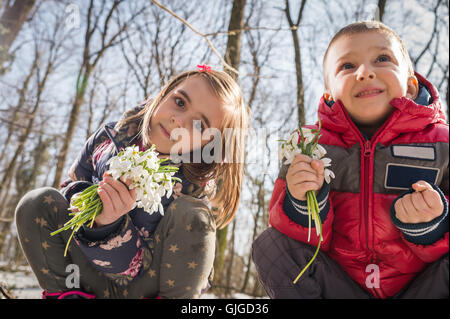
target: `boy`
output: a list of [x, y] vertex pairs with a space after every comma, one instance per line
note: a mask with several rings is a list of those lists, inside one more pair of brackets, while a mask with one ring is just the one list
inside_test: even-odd
[[[449, 131], [437, 92], [434, 86], [414, 71], [406, 48], [395, 32], [380, 22], [358, 22], [345, 27], [334, 36], [325, 54], [323, 64], [325, 92], [319, 106], [318, 115], [322, 123], [322, 136], [319, 142], [326, 150], [336, 177], [329, 185], [324, 180], [324, 168], [321, 161], [314, 161], [306, 155], [297, 155], [289, 166], [283, 166], [276, 181], [269, 207], [269, 227], [253, 243], [252, 255], [262, 284], [270, 298], [448, 298], [449, 288], [448, 247], [448, 206], [449, 176], [448, 171]], [[295, 285], [293, 281], [311, 258], [318, 243], [318, 237], [312, 235], [308, 243], [308, 219], [305, 193], [309, 190], [316, 191], [322, 225], [323, 240], [319, 255]]]

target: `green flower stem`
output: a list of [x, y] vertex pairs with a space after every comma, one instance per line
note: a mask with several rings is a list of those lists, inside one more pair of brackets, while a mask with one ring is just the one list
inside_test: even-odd
[[[312, 135], [305, 136], [308, 138], [309, 142], [307, 143], [301, 124], [299, 122], [299, 128], [295, 131], [300, 135], [297, 141], [292, 140], [297, 135], [293, 135], [287, 140], [279, 140], [284, 143], [281, 146], [281, 151], [284, 151], [286, 146], [289, 146], [289, 150], [294, 149], [299, 149], [302, 154], [312, 157], [318, 146], [319, 141], [322, 135], [320, 133], [322, 128], [320, 118], [318, 124], [318, 128], [309, 130]], [[294, 285], [315, 259], [320, 249], [321, 243], [323, 239], [322, 234], [322, 226], [320, 218], [320, 210], [318, 205], [316, 196], [314, 191], [311, 190], [306, 193], [308, 216], [308, 243], [310, 240], [312, 225], [311, 219], [313, 220], [317, 236], [319, 236], [319, 242], [313, 257], [303, 269], [294, 281]]]
[[314, 191], [307, 191], [307, 200], [308, 212], [309, 226], [308, 241], [309, 241], [311, 229], [311, 218], [314, 220], [316, 231], [320, 237], [318, 245], [315, 252], [313, 256], [306, 266], [303, 269], [293, 282], [295, 285], [303, 274], [309, 267], [315, 259], [320, 249], [321, 243], [323, 239], [322, 236], [322, 227], [319, 214], [320, 212], [318, 205], [316, 196]]
[[90, 224], [90, 228], [94, 227], [93, 226], [93, 224], [98, 214], [101, 213], [102, 208], [102, 204], [101, 201], [96, 205], [92, 218], [92, 220]]
[[319, 241], [319, 243], [314, 254], [312, 258], [302, 271], [300, 273], [297, 277], [293, 282], [295, 285], [297, 282], [303, 274], [309, 267], [315, 259], [320, 249], [321, 243], [321, 241]]
[[67, 254], [68, 248], [73, 236], [85, 223], [90, 222], [89, 226], [92, 228], [96, 217], [101, 213], [102, 209], [102, 202], [97, 192], [98, 188], [98, 185], [92, 185], [81, 193], [71, 204], [72, 209], [76, 209], [79, 211], [69, 213], [70, 216], [74, 216], [69, 221], [65, 223], [63, 227], [51, 233], [51, 236], [55, 235], [65, 230], [73, 229], [65, 247], [64, 256], [68, 255]]
[[75, 225], [74, 224], [74, 228], [67, 242], [66, 247], [64, 253], [64, 257], [66, 257], [69, 245], [72, 238], [75, 232], [77, 232], [86, 221], [88, 221], [91, 216], [89, 215], [85, 216], [84, 217], [84, 218], [80, 220], [80, 222]]
[[[51, 237], [63, 231], [71, 229], [72, 231], [65, 248], [64, 256], [66, 256], [69, 245], [74, 235], [83, 225], [87, 223], [89, 227], [93, 227], [95, 219], [102, 212], [103, 204], [98, 194], [98, 183], [90, 186], [81, 192], [73, 196], [69, 210], [72, 211], [67, 215], [74, 216], [59, 229], [51, 233]], [[155, 171], [148, 168], [144, 163], [144, 168], [152, 175], [156, 173], [172, 173], [176, 172], [180, 169], [177, 167], [166, 165], [160, 165], [158, 170]], [[178, 182], [182, 182], [180, 178], [175, 177], [171, 177], [172, 183]], [[169, 159], [163, 159], [158, 162], [163, 163]], [[118, 155], [119, 156], [123, 155], [125, 151], [121, 151]], [[145, 152], [139, 152], [141, 157]], [[151, 151], [155, 149], [154, 144], [151, 149]], [[118, 179], [121, 182], [128, 187], [122, 180]], [[167, 178], [166, 182], [170, 180]]]

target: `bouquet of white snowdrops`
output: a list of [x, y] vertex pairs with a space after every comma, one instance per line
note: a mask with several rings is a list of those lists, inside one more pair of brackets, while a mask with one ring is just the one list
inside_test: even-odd
[[[168, 160], [159, 158], [154, 145], [146, 151], [139, 151], [138, 147], [133, 145], [124, 149], [117, 155], [108, 160], [107, 164], [110, 165], [108, 172], [113, 178], [122, 182], [120, 178], [125, 181], [128, 180], [132, 183], [126, 188], [136, 190], [137, 197], [135, 206], [142, 208], [150, 214], [158, 211], [164, 215], [164, 211], [161, 201], [162, 197], [166, 195], [168, 199], [172, 193], [173, 187], [176, 181], [181, 182], [179, 178], [172, 176], [178, 171], [178, 167], [160, 164]], [[70, 242], [74, 234], [87, 222], [91, 228], [95, 219], [102, 212], [103, 204], [97, 192], [98, 188], [98, 184], [94, 184], [83, 191], [72, 196], [69, 209], [73, 218], [64, 224], [64, 226], [51, 234], [53, 236], [64, 230], [73, 229], [72, 233], [67, 243], [64, 255], [65, 257]]]
[[[309, 129], [300, 127], [291, 134], [288, 140], [281, 140], [282, 144], [279, 150], [279, 158], [286, 158], [283, 164], [289, 164], [292, 162], [296, 155], [301, 154], [307, 155], [316, 160], [321, 160], [324, 164], [325, 169], [324, 174], [325, 181], [329, 184], [331, 179], [335, 177], [334, 173], [329, 169], [325, 167], [331, 167], [331, 159], [324, 157], [326, 151], [318, 142], [320, 138], [321, 123], [319, 120], [319, 129]], [[320, 236], [320, 240], [314, 255], [310, 261], [300, 273], [294, 281], [294, 285], [315, 259], [319, 251], [322, 240], [322, 226], [319, 214], [320, 212], [315, 192], [311, 190], [306, 192], [307, 202], [309, 227], [308, 230], [308, 242], [310, 241], [311, 227], [311, 218], [314, 220], [317, 236]]]

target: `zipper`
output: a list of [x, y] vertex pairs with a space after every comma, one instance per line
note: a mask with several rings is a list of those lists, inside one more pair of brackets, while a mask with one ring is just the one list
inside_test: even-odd
[[364, 174], [363, 179], [364, 177], [363, 192], [363, 204], [365, 221], [366, 229], [365, 233], [366, 237], [366, 245], [368, 250], [371, 251], [372, 249], [370, 244], [369, 246], [369, 187], [370, 159], [372, 152], [371, 148], [372, 146], [370, 140], [365, 140], [363, 152], [364, 158]]
[[[371, 247], [369, 245], [369, 190], [370, 159], [372, 155], [372, 140], [375, 141], [375, 137], [379, 135], [379, 133], [382, 129], [380, 128], [369, 141], [365, 138], [355, 124], [351, 119], [343, 106], [342, 105], [343, 112], [350, 126], [358, 137], [360, 142], [361, 152], [362, 156], [361, 161], [361, 165], [363, 165], [363, 169], [360, 171], [362, 175], [361, 177], [364, 181], [361, 186], [362, 199], [363, 217], [362, 227], [364, 227], [365, 231], [365, 235], [366, 249], [370, 252], [371, 256], [371, 263], [373, 263], [373, 256]], [[361, 236], [359, 240], [362, 240]], [[384, 127], [386, 123], [382, 126]]]
[[[370, 181], [369, 177], [371, 165], [370, 165], [372, 154], [372, 144], [370, 140], [365, 140], [364, 143], [363, 155], [364, 157], [364, 167], [363, 202], [364, 213], [365, 225], [366, 247], [370, 254], [370, 263], [373, 264], [376, 262], [376, 258], [374, 255], [372, 241], [374, 236], [372, 231], [373, 225], [369, 216], [369, 201], [370, 191], [369, 193]], [[377, 290], [381, 288], [372, 288], [373, 293], [379, 298], [381, 298], [379, 291]], [[376, 137], [377, 133], [371, 138]], [[368, 235], [370, 231], [370, 236]]]
[[[361, 152], [363, 156], [362, 164], [364, 165], [363, 176], [360, 177], [365, 179], [362, 185], [363, 199], [362, 205], [364, 212], [364, 220], [363, 224], [365, 229], [365, 235], [366, 247], [370, 254], [370, 263], [374, 263], [376, 259], [373, 252], [373, 248], [371, 244], [369, 244], [373, 239], [373, 234], [372, 230], [373, 225], [370, 221], [369, 216], [369, 197], [370, 193], [369, 190], [370, 182], [369, 184], [370, 165], [372, 154], [372, 146], [376, 144], [381, 132], [383, 131], [390, 122], [394, 120], [394, 116], [391, 115], [375, 133], [370, 140], [367, 141], [350, 117], [342, 104], [343, 113], [353, 130], [359, 138], [361, 147]], [[382, 289], [381, 287], [377, 289], [371, 289], [378, 298], [382, 298], [379, 292], [377, 291]], [[371, 236], [369, 236], [369, 231], [370, 229]]]

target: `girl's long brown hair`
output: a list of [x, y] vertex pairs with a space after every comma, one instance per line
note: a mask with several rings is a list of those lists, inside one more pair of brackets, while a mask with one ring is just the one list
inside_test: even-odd
[[166, 96], [185, 80], [193, 76], [200, 76], [207, 81], [212, 90], [223, 103], [228, 111], [222, 122], [222, 126], [218, 128], [221, 132], [222, 146], [222, 162], [213, 161], [212, 163], [182, 163], [183, 174], [188, 180], [200, 186], [204, 186], [208, 182], [212, 180], [216, 183], [215, 191], [209, 195], [212, 206], [212, 211], [215, 216], [216, 224], [219, 229], [225, 227], [234, 217], [240, 202], [241, 190], [244, 169], [244, 165], [246, 130], [249, 124], [249, 114], [244, 102], [240, 87], [233, 78], [224, 72], [214, 70], [206, 71], [193, 70], [182, 73], [171, 80], [153, 100], [148, 100], [142, 110], [134, 115], [122, 118], [116, 125], [116, 130], [133, 123], [137, 123], [144, 146], [148, 148], [151, 144], [149, 140], [150, 121], [155, 110]]

